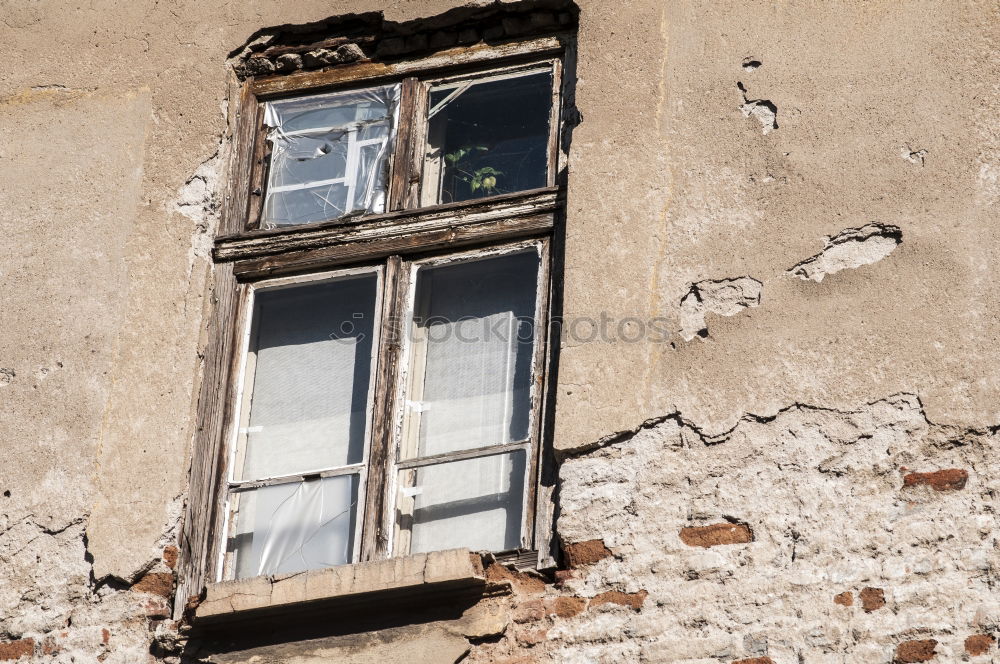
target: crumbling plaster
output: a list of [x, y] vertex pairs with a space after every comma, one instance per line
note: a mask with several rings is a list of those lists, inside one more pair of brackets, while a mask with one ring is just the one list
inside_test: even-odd
[[[674, 341], [562, 343], [553, 441], [563, 458], [560, 535], [567, 541], [605, 538], [614, 553], [556, 587], [531, 587], [562, 614], [545, 635], [503, 623], [468, 659], [518, 657], [534, 646], [556, 661], [640, 656], [650, 661], [770, 654], [789, 663], [796, 648], [773, 636], [790, 629], [817, 649], [860, 647], [858, 661], [887, 661], [900, 638], [935, 637], [951, 653], [969, 629], [995, 630], [997, 613], [982, 584], [996, 576], [989, 540], [977, 520], [993, 514], [986, 461], [994, 437], [982, 433], [953, 448], [926, 438], [930, 421], [983, 431], [998, 418], [995, 208], [1000, 199], [997, 127], [1000, 24], [988, 0], [888, 2], [611, 2], [581, 0], [576, 104], [583, 117], [572, 136], [564, 264], [564, 318], [668, 318]], [[165, 615], [163, 548], [172, 542], [184, 497], [211, 283], [206, 250], [219, 202], [214, 192], [226, 165], [227, 54], [260, 28], [379, 8], [396, 22], [436, 14], [461, 4], [450, 0], [411, 0], [376, 8], [350, 0], [294, 2], [0, 3], [6, 74], [0, 81], [3, 263], [4, 332], [0, 337], [0, 507], [0, 637], [37, 640], [33, 652], [57, 662], [104, 653], [111, 663], [147, 656], [151, 630]], [[871, 436], [891, 443], [887, 456], [864, 446], [874, 469], [847, 464], [844, 476], [816, 470], [819, 450], [802, 450], [791, 430], [846, 426], [859, 408], [901, 411], [871, 427]], [[843, 270], [816, 284], [788, 273], [823, 247], [823, 239], [872, 222], [900, 227], [903, 243], [877, 262]], [[745, 276], [760, 282], [759, 304], [723, 317], [708, 311], [706, 338], [682, 339], [680, 303], [694, 284]], [[808, 510], [837, 513], [851, 473], [877, 483], [850, 508], [872, 512], [878, 527], [837, 516], [829, 530], [846, 533], [859, 570], [836, 579], [819, 566], [831, 549]], [[837, 633], [814, 593], [856, 593], [884, 582], [892, 620]], [[897, 495], [897, 466], [914, 461], [936, 468], [946, 459], [972, 471], [964, 494], [916, 493], [917, 517]], [[756, 539], [739, 549], [686, 551], [669, 528], [718, 516], [745, 519]], [[823, 495], [795, 508], [763, 505], [756, 516], [726, 506], [761, 482], [740, 469], [738, 459], [783, 468], [781, 495], [796, 506], [821, 488]], [[680, 597], [703, 597], [708, 580], [739, 579], [700, 616], [681, 619]], [[910, 538], [930, 546], [911, 559], [886, 543], [885, 524], [898, 517]], [[912, 617], [955, 587], [970, 593], [931, 626]], [[778, 127], [766, 132], [740, 109], [749, 100], [766, 100], [777, 108]], [[631, 458], [649, 462], [621, 482], [593, 477], [588, 462], [628, 470]], [[754, 433], [719, 446], [700, 445], [693, 432], [709, 437], [737, 426]], [[804, 563], [788, 565], [788, 526], [806, 535]], [[772, 415], [799, 402], [838, 410], [791, 409], [773, 424], [741, 419], [747, 413]], [[669, 629], [706, 641], [670, 652]], [[703, 476], [714, 471], [733, 480], [734, 494], [711, 488]], [[953, 550], [943, 529], [953, 511], [961, 515]], [[464, 653], [468, 637], [428, 635]], [[776, 599], [766, 593], [778, 574], [791, 574]], [[694, 470], [686, 482], [674, 477], [680, 457]], [[899, 569], [918, 569], [919, 580], [897, 584]], [[794, 610], [805, 599], [816, 635]], [[675, 598], [676, 571], [694, 585]], [[921, 513], [937, 540], [916, 534]], [[617, 525], [631, 504], [643, 518]], [[855, 444], [819, 437], [822, 450]], [[821, 581], [814, 590], [796, 582], [813, 574]], [[859, 406], [900, 391], [914, 395]], [[574, 455], [612, 439], [592, 457]], [[643, 607], [633, 632], [631, 601]], [[649, 563], [666, 552], [670, 570]], [[64, 643], [44, 651], [45, 634]], [[725, 601], [756, 608], [726, 611]]]
[[[574, 132], [570, 165], [564, 313], [569, 322], [579, 318], [680, 317], [679, 303], [694, 283], [750, 275], [763, 283], [761, 305], [727, 318], [707, 318], [712, 338], [677, 344], [565, 341], [560, 361], [555, 447], [568, 451], [667, 412], [679, 411], [716, 433], [731, 428], [743, 413], [771, 414], [795, 401], [845, 408], [900, 390], [919, 393], [934, 420], [976, 426], [999, 421], [996, 336], [998, 307], [991, 291], [997, 257], [998, 90], [992, 83], [1000, 68], [995, 5], [987, 2], [801, 2], [631, 2], [627, 16], [617, 19], [583, 3], [576, 102], [585, 119]], [[874, 222], [900, 227], [904, 242], [882, 261], [808, 284], [788, 274], [788, 268], [816, 254], [825, 237]], [[758, 119], [743, 117], [737, 81], [755, 98], [769, 99], [778, 109], [779, 127], [763, 135]], [[609, 87], [601, 73], [612, 38], [615, 68], [629, 72]], [[900, 149], [925, 150], [923, 166], [900, 158]], [[762, 64], [749, 71], [741, 65], [747, 57]]]
[[[585, 542], [592, 555], [560, 576], [561, 583], [538, 593], [551, 608], [556, 597], [586, 599], [572, 615], [529, 615], [523, 607], [502, 639], [474, 651], [467, 662], [523, 661], [556, 662], [658, 662], [708, 664], [717, 662], [887, 664], [910, 642], [934, 641], [935, 662], [995, 661], [1000, 608], [995, 589], [997, 578], [995, 432], [966, 430], [930, 423], [915, 395], [898, 394], [846, 412], [793, 405], [771, 418], [744, 417], [727, 437], [712, 441], [678, 417], [667, 418], [603, 448], [566, 459], [561, 468], [561, 516], [558, 530], [566, 543]], [[969, 660], [966, 639], [977, 635], [992, 645]], [[594, 602], [615, 592], [619, 602]], [[532, 644], [531, 632], [541, 630], [545, 635]]]

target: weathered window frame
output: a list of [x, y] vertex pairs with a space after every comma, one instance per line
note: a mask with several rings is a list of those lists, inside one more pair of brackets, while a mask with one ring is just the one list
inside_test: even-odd
[[[244, 232], [261, 231], [261, 220], [270, 153], [266, 136], [268, 129], [264, 123], [264, 102], [286, 96], [351, 89], [382, 84], [401, 83], [395, 146], [391, 159], [386, 200], [386, 212], [427, 208], [431, 205], [421, 206], [421, 186], [424, 163], [423, 147], [427, 139], [426, 107], [427, 93], [432, 85], [449, 80], [470, 77], [485, 78], [527, 67], [551, 66], [553, 79], [553, 99], [550, 124], [558, 127], [562, 82], [561, 42], [556, 38], [544, 38], [502, 48], [474, 50], [450, 65], [433, 57], [384, 67], [385, 71], [366, 77], [362, 72], [330, 71], [267, 77], [253, 81], [246, 87], [247, 97], [240, 105], [245, 117], [252, 118], [252, 134], [247, 137], [253, 144], [251, 161], [248, 165], [244, 221], [239, 228]], [[559, 130], [549, 133], [547, 187], [555, 186], [559, 162]], [[325, 222], [288, 226], [270, 231], [293, 232], [307, 227], [343, 223], [342, 218]]]
[[[220, 230], [213, 253], [216, 264], [214, 309], [197, 416], [198, 432], [192, 463], [190, 500], [182, 538], [180, 598], [196, 594], [201, 587], [220, 578], [223, 522], [228, 457], [232, 438], [243, 334], [251, 316], [248, 293], [276, 279], [381, 265], [381, 341], [377, 350], [370, 451], [366, 457], [371, 478], [396, 475], [391, 453], [397, 441], [391, 430], [398, 413], [401, 327], [404, 323], [410, 267], [419, 261], [513, 246], [539, 245], [541, 253], [534, 373], [530, 461], [525, 478], [530, 497], [525, 504], [523, 534], [534, 549], [514, 555], [519, 563], [551, 567], [551, 487], [539, 492], [543, 462], [544, 414], [548, 409], [545, 372], [551, 352], [547, 324], [551, 285], [551, 239], [563, 206], [563, 192], [556, 184], [566, 161], [559, 142], [562, 134], [562, 61], [568, 38], [553, 36], [494, 46], [483, 44], [392, 64], [368, 62], [322, 70], [232, 82], [239, 101], [232, 117], [231, 167]], [[258, 229], [266, 150], [262, 102], [280, 97], [391, 83], [402, 83], [397, 134], [388, 183], [386, 213], [266, 230]], [[461, 202], [418, 207], [426, 125], [425, 92], [433, 81], [550, 63], [553, 73], [553, 98], [546, 188]], [[376, 560], [389, 556], [392, 537], [391, 483], [368, 480], [359, 561]]]

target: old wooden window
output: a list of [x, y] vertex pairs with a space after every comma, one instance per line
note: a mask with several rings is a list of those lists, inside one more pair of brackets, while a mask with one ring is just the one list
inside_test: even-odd
[[542, 38], [511, 45], [473, 50], [463, 56], [401, 62], [372, 72], [361, 65], [250, 80], [244, 83], [224, 232], [216, 241], [219, 340], [205, 381], [222, 387], [200, 414], [208, 451], [194, 460], [193, 481], [204, 474], [214, 508], [194, 517], [208, 532], [203, 540], [189, 527], [192, 548], [201, 543], [207, 561], [194, 573], [209, 581], [273, 574], [458, 547], [532, 560], [547, 558], [550, 511], [539, 487], [547, 344], [552, 233], [564, 199], [555, 181], [563, 160], [559, 147], [563, 40]]

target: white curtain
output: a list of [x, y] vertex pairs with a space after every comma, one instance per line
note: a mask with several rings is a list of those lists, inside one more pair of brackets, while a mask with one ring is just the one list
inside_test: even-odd
[[500, 551], [519, 547], [520, 541], [525, 465], [524, 452], [509, 453], [417, 468], [415, 486], [406, 492], [413, 494], [414, 508], [410, 551], [414, 553], [463, 547], [476, 551]]
[[252, 383], [244, 398], [251, 399], [245, 463], [240, 480], [249, 480], [341, 466], [362, 461], [371, 361], [377, 277], [370, 275], [257, 293], [255, 312], [257, 319], [256, 363]]

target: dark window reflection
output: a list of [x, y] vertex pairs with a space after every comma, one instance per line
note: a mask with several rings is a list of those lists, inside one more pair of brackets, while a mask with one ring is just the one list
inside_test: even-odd
[[481, 82], [467, 81], [442, 85], [431, 90], [428, 128], [429, 160], [426, 174], [435, 188], [436, 200], [424, 202], [448, 203], [526, 190], [546, 186], [548, 141], [552, 98], [552, 72], [546, 71], [519, 76]]

